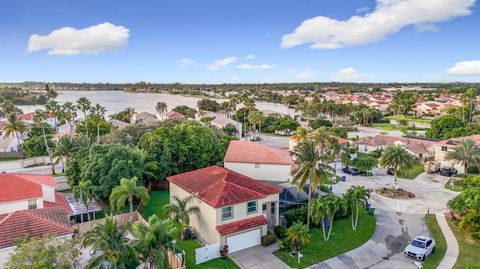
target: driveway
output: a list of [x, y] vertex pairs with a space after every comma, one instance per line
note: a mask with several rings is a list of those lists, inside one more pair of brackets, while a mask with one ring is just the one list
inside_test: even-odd
[[250, 248], [230, 254], [229, 257], [238, 265], [243, 269], [291, 269], [274, 255], [269, 249], [262, 246], [258, 246]]

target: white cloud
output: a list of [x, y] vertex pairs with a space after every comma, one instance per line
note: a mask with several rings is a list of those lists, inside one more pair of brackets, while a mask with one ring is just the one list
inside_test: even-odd
[[296, 72], [296, 70], [292, 68], [286, 68], [285, 71], [286, 72], [290, 74], [295, 74]]
[[236, 66], [237, 68], [242, 69], [270, 69], [275, 68], [275, 65], [271, 64], [266, 64], [254, 65], [246, 63], [245, 64], [241, 64]]
[[310, 79], [316, 76], [315, 75], [315, 74], [309, 71], [306, 71], [299, 73], [295, 78], [299, 80], [305, 80]]
[[377, 0], [377, 5], [374, 11], [361, 16], [353, 16], [347, 20], [338, 20], [323, 16], [320, 16], [305, 20], [293, 33], [287, 34], [282, 37], [282, 47], [287, 48], [305, 44], [311, 44], [311, 48], [318, 49], [333, 49], [348, 46], [352, 46], [365, 44], [382, 39], [386, 36], [397, 32], [406, 26], [413, 25], [431, 24], [461, 16], [471, 15], [471, 10], [476, 0]]
[[217, 60], [213, 63], [212, 64], [208, 64], [207, 66], [209, 70], [218, 70], [218, 69], [229, 65], [237, 61], [238, 57], [234, 56], [230, 56], [222, 59]]
[[183, 58], [181, 59], [180, 60], [180, 67], [183, 68], [193, 65], [196, 65], [197, 63], [196, 61], [188, 58]]
[[369, 11], [371, 9], [368, 7], [362, 7], [357, 9], [356, 8], [356, 13], [365, 13]]
[[256, 56], [252, 54], [250, 54], [246, 56], [245, 59], [248, 60], [252, 60], [256, 59]]
[[43, 35], [34, 34], [30, 36], [28, 44], [28, 52], [34, 52], [42, 50], [48, 50], [48, 55], [65, 55], [88, 54], [95, 54], [106, 51], [118, 49], [126, 45], [129, 35], [130, 30], [122, 26], [117, 26], [108, 22], [98, 24], [81, 29], [77, 29], [70, 27], [65, 27], [57, 29], [47, 35]]
[[363, 79], [371, 79], [374, 77], [370, 74], [366, 73], [360, 73], [352, 67], [348, 67], [343, 69], [342, 69], [335, 73], [333, 75], [331, 79], [332, 81], [347, 82], [357, 81]]
[[470, 61], [461, 61], [456, 63], [450, 68], [446, 71], [447, 74], [457, 76], [480, 76], [480, 60], [472, 60]]

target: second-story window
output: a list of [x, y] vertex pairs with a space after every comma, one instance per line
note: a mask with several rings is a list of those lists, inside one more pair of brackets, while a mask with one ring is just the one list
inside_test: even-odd
[[448, 149], [448, 147], [446, 146], [442, 146], [441, 149], [441, 151], [446, 152]]
[[37, 207], [37, 200], [35, 199], [31, 199], [33, 200], [28, 200], [28, 209], [36, 209]]
[[247, 203], [247, 214], [249, 214], [256, 213], [257, 211], [257, 202], [255, 201], [251, 201]]
[[233, 218], [233, 207], [231, 206], [227, 206], [222, 208], [222, 220], [225, 220]]

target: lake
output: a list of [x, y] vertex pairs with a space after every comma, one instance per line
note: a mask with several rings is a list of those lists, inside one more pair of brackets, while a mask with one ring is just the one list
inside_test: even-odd
[[[98, 103], [104, 106], [107, 110], [107, 115], [117, 113], [128, 107], [133, 107], [137, 113], [145, 111], [153, 114], [156, 113], [155, 108], [157, 102], [161, 101], [166, 103], [169, 111], [175, 107], [181, 105], [185, 105], [197, 109], [197, 101], [203, 98], [157, 93], [129, 93], [121, 91], [61, 91], [56, 99], [61, 104], [62, 104], [68, 101], [74, 103], [81, 97], [86, 97], [94, 104]], [[294, 110], [287, 107], [286, 105], [266, 102], [256, 102], [257, 109], [262, 110], [271, 110], [280, 113], [294, 115]], [[18, 106], [25, 113], [33, 112], [34, 110], [39, 108], [44, 109], [44, 106], [27, 105], [25, 106]], [[222, 102], [228, 99], [215, 99], [219, 102]]]

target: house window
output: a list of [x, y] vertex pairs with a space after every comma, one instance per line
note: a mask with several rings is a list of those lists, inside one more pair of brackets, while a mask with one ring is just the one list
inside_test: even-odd
[[260, 168], [260, 163], [255, 163], [255, 168]]
[[447, 146], [441, 146], [441, 151], [445, 152], [449, 149], [448, 148]]
[[31, 199], [33, 200], [28, 200], [28, 209], [36, 209], [37, 207], [37, 200], [35, 199]]
[[368, 150], [367, 146], [365, 146], [364, 149], [365, 152], [369, 151]]
[[262, 205], [262, 209], [263, 211], [267, 210], [267, 205], [265, 204]]
[[423, 154], [419, 154], [419, 158], [423, 158]]
[[231, 206], [226, 206], [228, 207], [223, 207], [222, 210], [222, 220], [225, 220], [233, 218], [233, 207]]
[[247, 214], [249, 214], [256, 213], [257, 211], [257, 201], [251, 201], [247, 203]]

